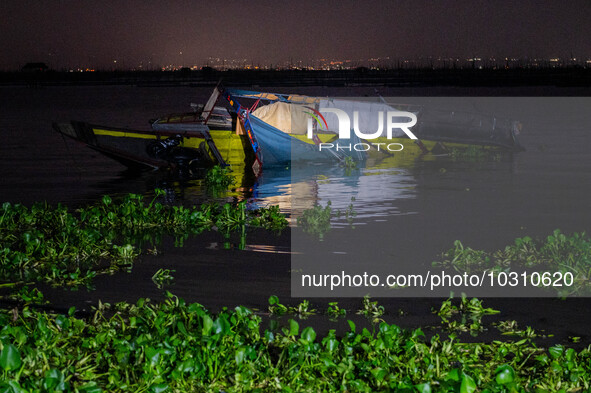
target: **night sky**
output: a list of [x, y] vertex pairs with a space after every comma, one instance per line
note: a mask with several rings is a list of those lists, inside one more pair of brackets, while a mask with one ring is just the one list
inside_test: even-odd
[[547, 1], [464, 0], [450, 1], [409, 0], [405, 1], [260, 1], [154, 1], [140, 0], [118, 1], [25, 1], [7, 0], [0, 3], [2, 18], [0, 25], [0, 70], [18, 69], [26, 62], [38, 61], [45, 62], [55, 69], [70, 67], [117, 68], [135, 68], [139, 63], [163, 66], [169, 64], [204, 65], [209, 57], [247, 59], [249, 63], [262, 65], [277, 64], [291, 60], [309, 63], [321, 58], [345, 59], [390, 58], [495, 56], [500, 57], [574, 57], [591, 58], [591, 0]]

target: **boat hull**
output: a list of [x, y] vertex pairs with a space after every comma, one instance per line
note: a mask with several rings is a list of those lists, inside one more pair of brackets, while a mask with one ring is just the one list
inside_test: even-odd
[[404, 137], [390, 138], [381, 137], [371, 140], [362, 140], [355, 136], [350, 139], [337, 139], [335, 134], [322, 134], [318, 135], [321, 144], [317, 145], [304, 135], [290, 135], [279, 130], [251, 115], [248, 120], [258, 142], [264, 166], [286, 165], [290, 163], [305, 161], [324, 162], [342, 162], [348, 157], [355, 161], [363, 161], [370, 157], [375, 159], [384, 158], [392, 155], [403, 156], [407, 158], [449, 154], [456, 150], [474, 148], [487, 151], [516, 152], [525, 150], [517, 140], [513, 128], [513, 124], [505, 124], [503, 129], [499, 126], [495, 133], [491, 133], [488, 139], [485, 135], [477, 139], [471, 135], [484, 135], [481, 131], [470, 125], [463, 127], [454, 126], [447, 124], [422, 122], [417, 132], [418, 140], [414, 140]]
[[[83, 122], [73, 122], [69, 123], [53, 123], [53, 129], [60, 133], [86, 145], [91, 148], [131, 168], [160, 168], [170, 166], [171, 162], [165, 159], [155, 157], [149, 154], [148, 148], [151, 143], [180, 135], [182, 140], [179, 145], [181, 148], [206, 154], [215, 163], [215, 158], [207, 143], [206, 138], [201, 129], [197, 130], [134, 130], [122, 128], [94, 125]], [[233, 165], [243, 165], [254, 155], [249, 153], [248, 141], [228, 130], [209, 130], [209, 134], [226, 163]]]

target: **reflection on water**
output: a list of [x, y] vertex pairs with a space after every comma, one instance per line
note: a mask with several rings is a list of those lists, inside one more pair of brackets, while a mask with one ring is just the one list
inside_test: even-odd
[[337, 211], [345, 211], [352, 204], [356, 214], [356, 219], [363, 221], [382, 216], [397, 213], [395, 200], [413, 198], [415, 183], [408, 169], [390, 168], [392, 169], [362, 168], [349, 169], [335, 164], [334, 166], [320, 166], [310, 165], [285, 169], [277, 169], [273, 168], [264, 171], [262, 176], [254, 187], [252, 200], [257, 205], [278, 204], [282, 211], [290, 215], [292, 219], [301, 216], [302, 211], [309, 209], [318, 204], [325, 205], [330, 201], [332, 208]]

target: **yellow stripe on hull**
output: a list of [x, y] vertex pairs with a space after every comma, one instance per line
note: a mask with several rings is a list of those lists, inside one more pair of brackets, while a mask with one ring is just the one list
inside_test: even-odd
[[95, 135], [105, 136], [122, 137], [142, 139], [157, 139], [157, 136], [148, 134], [140, 133], [125, 131], [107, 130], [103, 129], [93, 128], [93, 131]]
[[[226, 162], [235, 164], [240, 163], [244, 163], [247, 157], [242, 140], [242, 137], [237, 135], [232, 131], [226, 130], [211, 130], [210, 134], [222, 156]], [[159, 139], [156, 134], [142, 133], [128, 131], [97, 128], [93, 128], [93, 133], [98, 136], [106, 136], [122, 138], [142, 139], [153, 140]], [[198, 149], [205, 140], [203, 137], [189, 136], [184, 135], [181, 145], [184, 147]]]

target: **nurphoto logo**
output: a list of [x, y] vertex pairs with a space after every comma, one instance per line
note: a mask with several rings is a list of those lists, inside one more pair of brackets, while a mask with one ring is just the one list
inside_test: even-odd
[[[339, 140], [344, 140], [351, 139], [351, 130], [363, 142], [345, 145], [336, 143], [317, 142], [320, 151], [327, 149], [365, 151], [369, 150], [371, 147], [368, 141], [383, 137], [389, 140], [405, 135], [412, 140], [418, 139], [410, 129], [417, 123], [417, 118], [415, 114], [411, 112], [401, 111], [379, 111], [374, 113], [377, 118], [377, 130], [369, 132], [360, 127], [360, 118], [359, 111], [353, 111], [353, 121], [351, 127], [351, 120], [348, 113], [342, 109], [334, 108], [324, 108], [317, 110], [309, 107], [305, 107], [312, 112], [304, 112], [310, 115], [307, 124], [307, 139], [314, 139], [314, 119], [320, 129], [328, 130], [328, 124], [323, 114], [332, 114], [336, 115], [338, 122], [338, 130]], [[400, 143], [372, 143], [379, 151], [381, 146], [385, 146], [389, 151], [401, 151], [404, 146]], [[398, 132], [394, 133], [394, 130], [401, 130], [402, 133]]]

